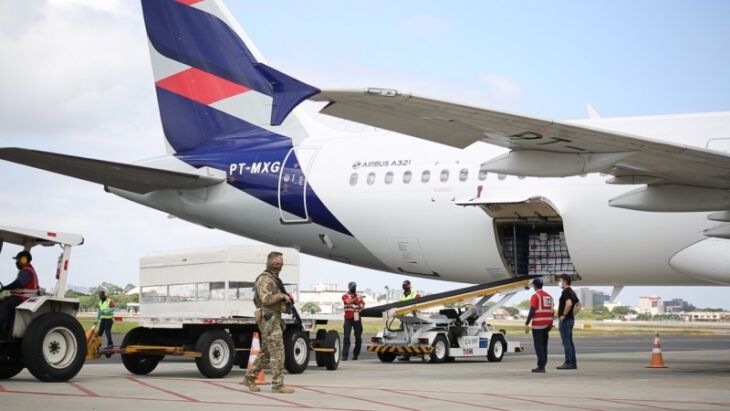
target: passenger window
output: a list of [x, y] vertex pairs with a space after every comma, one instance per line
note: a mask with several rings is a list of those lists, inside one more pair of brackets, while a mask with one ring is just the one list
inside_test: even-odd
[[450, 174], [448, 169], [445, 169], [441, 171], [440, 176], [440, 181], [444, 183], [448, 181], [449, 177], [449, 173]]
[[411, 182], [412, 178], [412, 172], [410, 171], [406, 171], [403, 175], [403, 181], [405, 184], [409, 184]]
[[358, 177], [358, 173], [352, 173], [349, 180], [349, 184], [352, 186], [356, 185], [358, 181], [359, 175]]
[[385, 182], [386, 184], [390, 184], [393, 182], [394, 176], [393, 172], [392, 171], [388, 171], [385, 175]]
[[459, 180], [462, 181], [462, 182], [467, 180], [468, 176], [468, 169], [466, 168], [464, 168], [460, 170], [459, 176]]
[[373, 185], [375, 181], [376, 177], [375, 173], [373, 172], [372, 172], [368, 174], [367, 180], [367, 184], [369, 185]]
[[422, 176], [421, 179], [422, 183], [428, 183], [430, 180], [431, 172], [428, 170], [426, 170], [422, 172]]
[[482, 164], [479, 171], [478, 178], [480, 181], [484, 181], [487, 177], [488, 173], [486, 169], [486, 164]]

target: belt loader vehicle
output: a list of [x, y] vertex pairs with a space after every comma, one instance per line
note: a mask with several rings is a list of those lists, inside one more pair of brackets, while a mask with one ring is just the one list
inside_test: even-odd
[[[458, 358], [484, 358], [495, 363], [501, 361], [506, 352], [520, 352], [524, 349], [519, 343], [508, 341], [504, 330], [495, 330], [484, 320], [516, 294], [528, 286], [531, 276], [504, 280], [431, 295], [418, 299], [393, 303], [366, 309], [361, 312], [362, 317], [384, 317], [386, 324], [385, 329], [372, 338], [372, 344], [367, 347], [368, 351], [376, 352], [381, 362], [393, 362], [398, 355], [417, 356], [435, 363], [450, 362]], [[476, 304], [462, 312], [455, 309], [441, 309], [438, 314], [426, 315], [417, 311], [465, 301], [474, 298], [479, 298]], [[496, 294], [502, 295], [501, 299], [491, 307], [486, 306], [487, 301]], [[400, 322], [399, 328], [391, 328], [396, 319]]]

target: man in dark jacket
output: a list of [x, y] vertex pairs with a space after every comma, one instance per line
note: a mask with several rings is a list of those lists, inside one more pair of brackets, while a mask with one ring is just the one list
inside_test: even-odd
[[571, 280], [570, 276], [564, 274], [560, 276], [559, 286], [563, 290], [560, 297], [558, 313], [559, 319], [559, 329], [565, 354], [565, 363], [556, 368], [563, 370], [577, 369], [577, 365], [575, 349], [573, 341], [573, 329], [575, 321], [574, 314], [574, 309], [579, 301], [577, 296], [571, 287]]

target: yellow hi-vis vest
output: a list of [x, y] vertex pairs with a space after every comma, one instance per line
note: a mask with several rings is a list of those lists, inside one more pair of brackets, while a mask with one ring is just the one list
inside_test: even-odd
[[111, 299], [107, 298], [104, 302], [100, 301], [99, 304], [99, 310], [101, 314], [100, 317], [102, 319], [112, 319], [114, 316], [115, 307], [111, 306], [112, 302]]
[[417, 295], [418, 294], [413, 291], [412, 291], [406, 296], [405, 294], [401, 294], [399, 301], [405, 301], [415, 299]]

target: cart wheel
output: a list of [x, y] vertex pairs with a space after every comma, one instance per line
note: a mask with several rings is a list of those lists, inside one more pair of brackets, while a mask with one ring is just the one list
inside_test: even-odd
[[84, 363], [87, 349], [87, 345], [84, 331], [79, 322], [72, 316], [56, 312], [51, 312], [43, 315], [35, 319], [30, 325], [22, 341], [22, 351], [24, 360], [28, 369], [37, 379], [47, 382], [62, 382], [70, 380], [79, 372]]
[[507, 348], [507, 344], [503, 335], [498, 334], [494, 334], [491, 341], [487, 356], [490, 362], [498, 362], [502, 361], [505, 352]]
[[210, 378], [223, 378], [229, 374], [233, 365], [235, 353], [235, 348], [232, 338], [228, 332], [222, 329], [213, 329], [204, 332], [198, 339], [196, 346], [196, 351], [202, 353], [201, 357], [197, 357], [195, 360], [198, 369], [203, 376]]
[[310, 354], [310, 349], [308, 341], [308, 335], [303, 331], [294, 328], [290, 328], [285, 331], [284, 335], [285, 367], [290, 374], [300, 374], [304, 372], [308, 366]]
[[[153, 371], [164, 357], [165, 356], [159, 355], [131, 354], [122, 354], [121, 356], [124, 367], [130, 372], [137, 375], [146, 375]], [[123, 339], [121, 348], [125, 348], [130, 345], [135, 345], [139, 344], [148, 332], [148, 329], [141, 327], [136, 327], [128, 332]]]
[[378, 359], [382, 362], [387, 363], [391, 363], [396, 359], [396, 355], [395, 353], [385, 352], [377, 352]]
[[432, 344], [433, 350], [430, 355], [430, 363], [443, 363], [448, 356], [448, 342], [445, 336], [441, 334], [437, 335]]
[[[318, 329], [316, 334], [315, 341], [317, 341], [319, 345], [323, 347], [324, 341], [327, 334], [327, 330], [323, 329]], [[324, 367], [325, 365], [324, 353], [319, 352], [315, 352], [315, 357], [316, 363], [318, 367]]]
[[334, 352], [328, 353], [322, 353], [324, 358], [324, 364], [327, 370], [336, 370], [339, 366], [341, 355], [341, 345], [339, 335], [337, 331], [333, 330], [328, 330], [325, 337], [324, 342], [324, 347], [334, 349]]
[[0, 361], [0, 380], [4, 380], [12, 378], [22, 371], [25, 367], [22, 361], [18, 360]]

